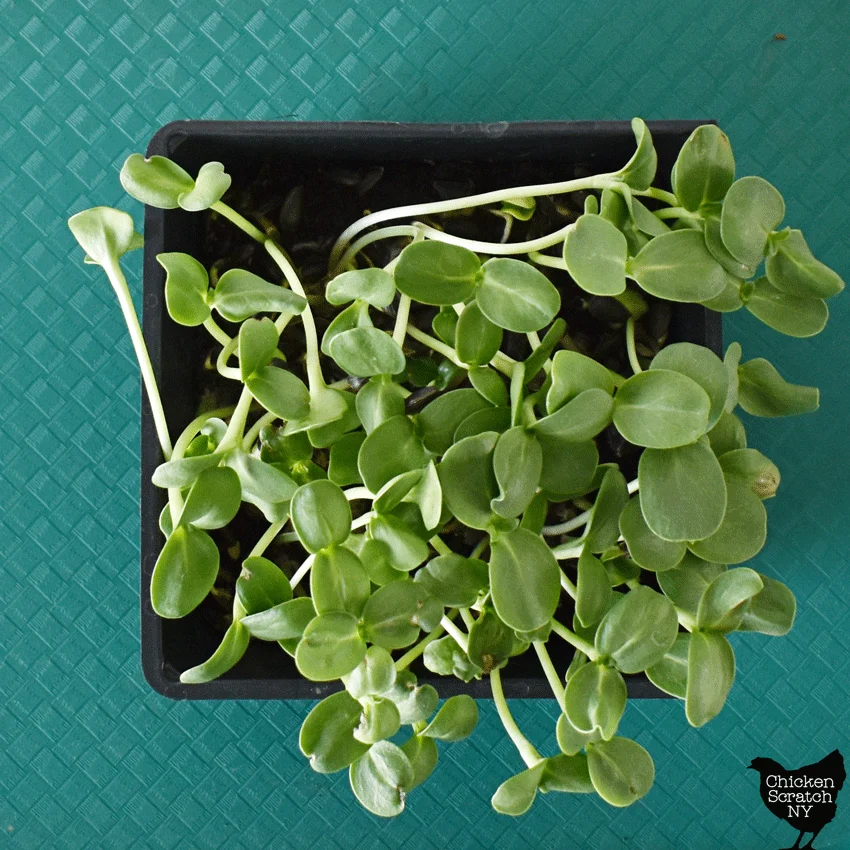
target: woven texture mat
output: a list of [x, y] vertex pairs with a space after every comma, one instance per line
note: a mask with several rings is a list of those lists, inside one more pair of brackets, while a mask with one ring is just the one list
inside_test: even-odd
[[[177, 118], [464, 120], [604, 118], [716, 118], [732, 138], [741, 174], [760, 173], [785, 193], [789, 223], [805, 226], [814, 252], [850, 280], [850, 42], [850, 4], [835, 0], [774, 3], [546, 0], [534, 3], [415, 0], [263, 2], [259, 0], [3, 0], [0, 4], [0, 417], [0, 647], [0, 846], [19, 848], [411, 848], [576, 848], [580, 850], [774, 850], [791, 845], [795, 833], [762, 806], [749, 760], [761, 754], [796, 768], [840, 746], [850, 757], [850, 620], [846, 601], [850, 579], [850, 467], [847, 454], [850, 296], [837, 299], [829, 328], [812, 342], [782, 338], [740, 314], [725, 321], [726, 340], [741, 339], [746, 357], [768, 356], [787, 377], [822, 387], [822, 410], [811, 417], [751, 424], [751, 443], [781, 462], [781, 496], [768, 505], [773, 535], [753, 566], [790, 584], [799, 601], [798, 622], [789, 638], [734, 637], [740, 675], [723, 715], [699, 732], [690, 728], [677, 701], [631, 703], [623, 727], [656, 757], [657, 784], [641, 802], [622, 812], [587, 797], [547, 795], [521, 821], [498, 816], [488, 806], [493, 788], [521, 766], [488, 701], [473, 739], [443, 750], [436, 775], [410, 798], [408, 812], [390, 823], [366, 814], [352, 801], [345, 772], [328, 778], [311, 772], [296, 745], [307, 703], [172, 703], [149, 690], [140, 673], [138, 634], [138, 373], [112, 292], [97, 268], [85, 267], [64, 223], [68, 215], [93, 204], [119, 204], [139, 214], [116, 180], [122, 161], [164, 123]], [[519, 724], [549, 745], [557, 711], [554, 701], [514, 703]], [[817, 848], [850, 847], [850, 803], [844, 790], [837, 818], [818, 838]], [[127, 262], [138, 294], [140, 257]]]

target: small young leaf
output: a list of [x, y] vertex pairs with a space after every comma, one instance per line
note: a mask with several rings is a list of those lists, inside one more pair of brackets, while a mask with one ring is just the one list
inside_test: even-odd
[[219, 566], [219, 550], [212, 538], [205, 532], [190, 525], [182, 525], [177, 527], [167, 539], [156, 562], [151, 579], [151, 603], [154, 611], [160, 616], [167, 619], [177, 619], [185, 616], [195, 609], [207, 596], [215, 583]]
[[360, 699], [362, 710], [360, 722], [353, 732], [355, 739], [367, 744], [374, 744], [396, 734], [401, 726], [399, 711], [395, 704], [390, 699], [373, 696], [367, 696]]
[[513, 631], [505, 624], [493, 610], [487, 607], [482, 612], [469, 631], [468, 655], [471, 662], [476, 665], [485, 673], [489, 673], [494, 669], [504, 666], [511, 654], [513, 649], [515, 638]]
[[585, 390], [552, 413], [533, 424], [530, 430], [536, 435], [545, 435], [566, 442], [582, 442], [594, 438], [610, 424], [615, 405], [611, 395], [598, 387]]
[[118, 259], [128, 251], [140, 247], [132, 218], [128, 213], [110, 207], [100, 206], [77, 213], [69, 219], [68, 225], [76, 240], [86, 252], [88, 261], [106, 267], [118, 263]]
[[416, 418], [425, 448], [437, 455], [442, 455], [452, 446], [454, 434], [459, 425], [468, 417], [477, 411], [491, 409], [491, 404], [474, 389], [462, 388], [441, 395], [427, 405]]
[[446, 452], [441, 463], [437, 467], [445, 503], [459, 521], [472, 528], [485, 529], [490, 525], [492, 518], [491, 501], [498, 496], [499, 489], [493, 469], [492, 456], [499, 436], [491, 431], [466, 438], [455, 444]]
[[595, 790], [590, 779], [587, 758], [586, 754], [578, 754], [570, 755], [562, 754], [546, 759], [546, 765], [539, 786], [539, 790], [544, 793], [553, 791], [567, 793], [591, 793]]
[[199, 665], [184, 671], [179, 678], [182, 684], [200, 684], [215, 680], [234, 667], [243, 656], [250, 642], [250, 633], [238, 620], [231, 623], [224, 636], [219, 646], [208, 660]]
[[722, 523], [712, 535], [706, 538], [692, 541], [688, 544], [691, 551], [705, 560], [721, 563], [732, 564], [742, 563], [755, 556], [763, 547], [766, 540], [767, 526], [767, 514], [760, 498], [755, 494], [747, 483], [735, 477], [726, 479], [727, 493], [727, 504]]
[[355, 302], [335, 316], [323, 335], [320, 347], [321, 353], [330, 356], [330, 346], [336, 336], [344, 332], [360, 327], [374, 327], [369, 314], [368, 307], [362, 302]]
[[395, 295], [395, 285], [392, 275], [382, 269], [376, 268], [367, 268], [342, 273], [331, 280], [327, 285], [325, 295], [327, 301], [334, 305], [340, 305], [356, 300], [360, 300], [380, 309], [387, 307], [391, 304]]
[[568, 232], [563, 245], [563, 257], [568, 271], [580, 288], [594, 295], [605, 296], [620, 295], [626, 288], [625, 270], [628, 251], [626, 238], [615, 225], [599, 215], [585, 214], [578, 218], [573, 228]]
[[358, 556], [345, 547], [339, 546], [332, 546], [317, 553], [310, 574], [311, 596], [318, 615], [338, 611], [349, 612], [359, 617], [370, 594], [371, 589], [368, 575]]
[[792, 337], [803, 338], [814, 336], [824, 329], [829, 316], [829, 310], [825, 302], [819, 297], [803, 297], [785, 292], [775, 287], [767, 277], [760, 277], [753, 282], [753, 288], [746, 301], [746, 309], [765, 324], [777, 331]]
[[705, 561], [688, 552], [678, 567], [658, 574], [658, 582], [663, 592], [673, 603], [678, 608], [696, 618], [700, 602], [705, 592], [712, 581], [727, 570], [727, 566]]
[[429, 551], [427, 543], [399, 517], [387, 515], [374, 517], [369, 524], [369, 533], [372, 538], [385, 544], [389, 562], [395, 569], [407, 572], [412, 571], [427, 559]]
[[689, 633], [679, 633], [673, 646], [660, 661], [644, 670], [648, 679], [657, 687], [666, 693], [683, 700], [686, 698], [687, 684], [689, 643], [690, 637]]
[[482, 669], [471, 661], [466, 652], [463, 651], [452, 637], [449, 636], [433, 641], [427, 645], [423, 655], [423, 662], [428, 670], [442, 676], [453, 676], [467, 683], [482, 676]]
[[359, 418], [367, 435], [384, 422], [393, 417], [403, 415], [405, 411], [404, 395], [401, 386], [384, 376], [378, 376], [371, 379], [356, 393], [356, 411]]
[[289, 421], [298, 421], [310, 413], [310, 393], [303, 381], [286, 369], [269, 365], [260, 368], [245, 379], [245, 384], [257, 402], [280, 418]]
[[761, 591], [764, 585], [757, 573], [749, 568], [737, 568], [723, 572], [714, 579], [706, 589], [700, 601], [697, 616], [697, 627], [702, 630], [727, 632], [735, 630], [743, 617], [743, 608], [747, 602]]
[[367, 435], [362, 431], [356, 431], [342, 437], [331, 446], [328, 470], [328, 478], [340, 487], [362, 483], [357, 463], [360, 448]]
[[625, 709], [627, 698], [626, 684], [621, 674], [615, 669], [600, 663], [589, 663], [580, 668], [569, 680], [565, 693], [565, 708], [568, 721], [576, 730], [585, 735], [599, 734], [603, 740], [610, 740], [615, 734]]
[[519, 425], [501, 434], [496, 444], [493, 456], [494, 471], [500, 490], [499, 497], [491, 501], [491, 509], [502, 517], [509, 518], [518, 516], [525, 511], [536, 493], [542, 471], [543, 455], [539, 442]]
[[742, 346], [737, 342], [733, 342], [728, 347], [724, 356], [724, 366], [727, 372], [728, 384], [727, 398], [724, 412], [732, 414], [738, 404], [740, 383], [739, 372], [739, 367], [742, 354]]
[[269, 522], [281, 521], [289, 516], [289, 502], [298, 488], [297, 483], [278, 466], [267, 463], [239, 449], [227, 455], [226, 464], [235, 470], [239, 477], [242, 490], [242, 500], [258, 507]]
[[210, 309], [206, 301], [209, 284], [207, 269], [194, 258], [187, 254], [178, 252], [157, 254], [156, 259], [166, 272], [165, 295], [167, 309], [172, 319], [179, 324], [190, 327], [200, 325], [210, 317]]
[[713, 428], [707, 434], [712, 450], [718, 458], [729, 452], [741, 449], [746, 449], [747, 445], [746, 431], [742, 422], [738, 417], [730, 413], [724, 413]]
[[755, 449], [740, 448], [729, 451], [720, 456], [720, 463], [727, 480], [738, 480], [750, 488], [755, 495], [762, 499], [771, 498], [775, 495], [780, 483], [781, 478], [779, 470], [773, 462]]
[[675, 607], [669, 599], [646, 586], [638, 586], [619, 598], [604, 617], [596, 633], [595, 644], [599, 653], [611, 657], [618, 670], [625, 673], [635, 673], [640, 672], [660, 661], [674, 644], [678, 630], [678, 622]]
[[438, 752], [436, 744], [433, 739], [416, 735], [414, 735], [400, 747], [410, 760], [414, 775], [413, 782], [407, 787], [411, 790], [425, 781], [433, 771], [438, 761]]
[[719, 203], [707, 207], [701, 211], [703, 222], [703, 233], [706, 245], [710, 253], [730, 276], [739, 281], [749, 280], [755, 274], [756, 266], [751, 266], [740, 262], [731, 254], [723, 242], [721, 232], [721, 216], [722, 207]]
[[231, 185], [231, 177], [224, 170], [224, 166], [219, 162], [208, 162], [201, 166], [192, 188], [178, 195], [178, 203], [181, 208], [187, 211], [196, 212], [208, 209], [214, 204], [219, 201]]
[[475, 366], [481, 366], [488, 363], [497, 353], [502, 343], [503, 335], [502, 328], [490, 321], [482, 312], [478, 305], [474, 302], [465, 306], [456, 327], [456, 347], [458, 358], [464, 363]]
[[389, 334], [374, 327], [358, 327], [335, 335], [329, 345], [329, 354], [343, 371], [351, 375], [361, 377], [398, 374], [404, 370], [406, 361], [402, 349]]
[[[556, 729], [556, 736], [559, 747], [564, 754], [571, 756], [578, 754], [590, 740], [600, 740], [600, 736], [598, 732], [586, 734], [578, 731], [570, 722], [565, 714], [560, 714], [558, 718]], [[581, 654], [576, 652], [576, 657]], [[586, 656], [582, 656], [586, 661]], [[568, 680], [572, 678], [571, 675]]]
[[443, 504], [441, 483], [433, 460], [431, 460], [425, 468], [413, 488], [403, 497], [402, 501], [417, 505], [421, 514], [423, 524], [427, 530], [433, 530], [439, 526], [442, 515]]
[[421, 735], [449, 742], [456, 742], [464, 739], [472, 733], [478, 721], [478, 711], [476, 703], [470, 696], [463, 694], [451, 697], [446, 701], [426, 728], [422, 730]]
[[615, 546], [619, 538], [619, 517], [629, 498], [625, 478], [617, 467], [609, 467], [605, 472], [601, 482], [590, 520], [587, 526], [585, 548], [592, 553], [601, 553]]
[[679, 372], [659, 368], [639, 373], [628, 379], [619, 389], [615, 398], [613, 421], [619, 432], [631, 443], [656, 449], [668, 449], [692, 443], [708, 430], [711, 401], [704, 389], [692, 379]]
[[701, 387], [710, 398], [710, 407], [707, 428], [712, 429], [723, 412], [728, 392], [728, 377], [723, 363], [717, 355], [706, 347], [687, 342], [668, 344], [655, 356], [650, 365], [651, 370], [661, 369], [673, 371], [687, 376]]
[[719, 462], [705, 440], [689, 445], [667, 450], [646, 449], [641, 456], [638, 467], [638, 478], [641, 495], [641, 508], [648, 527], [661, 539], [674, 542], [701, 540], [715, 533], [723, 521], [727, 501], [725, 480]]
[[358, 468], [366, 487], [375, 494], [389, 481], [402, 473], [422, 468], [426, 463], [425, 449], [410, 418], [404, 415], [399, 415], [386, 420], [371, 432], [361, 446], [358, 459]]
[[305, 299], [282, 286], [273, 284], [248, 271], [241, 269], [230, 269], [221, 276], [209, 299], [210, 304], [228, 321], [240, 322], [258, 313], [265, 312], [298, 315], [305, 309], [307, 303]]
[[366, 753], [370, 747], [354, 739], [354, 730], [359, 724], [362, 711], [361, 705], [346, 692], [342, 691], [325, 698], [309, 712], [302, 725], [299, 738], [299, 745], [303, 754], [309, 758], [311, 768], [318, 773], [332, 773], [346, 768]]
[[653, 533], [646, 523], [640, 504], [640, 495], [635, 495], [626, 506], [619, 517], [619, 528], [629, 550], [629, 555], [641, 568], [655, 572], [661, 572], [676, 567], [681, 561], [687, 550], [685, 542], [673, 542], [664, 540]]
[[587, 744], [588, 767], [592, 783], [600, 797], [612, 806], [623, 807], [631, 805], [646, 794], [652, 786], [655, 774], [655, 768], [650, 754], [636, 742], [622, 737], [616, 737], [609, 741], [603, 741]]
[[489, 260], [481, 266], [482, 278], [475, 294], [477, 303], [483, 314], [496, 325], [507, 330], [522, 333], [540, 330], [554, 319], [562, 305], [559, 292], [544, 274], [529, 264], [520, 260], [496, 257]]
[[633, 258], [627, 263], [626, 274], [637, 282], [643, 290], [660, 298], [682, 302], [703, 302], [720, 294], [726, 286], [726, 274], [723, 268], [708, 251], [702, 234], [696, 230], [686, 229], [670, 232], [654, 238]]
[[435, 688], [429, 684], [417, 685], [416, 676], [408, 670], [398, 673], [395, 685], [384, 696], [393, 700], [398, 708], [402, 724], [412, 724], [426, 721], [436, 709], [439, 702], [439, 696]]
[[256, 614], [288, 601], [292, 599], [292, 591], [289, 580], [277, 564], [263, 557], [249, 557], [242, 563], [242, 569], [236, 583], [236, 595], [246, 615]]
[[641, 191], [648, 189], [655, 178], [657, 166], [657, 155], [653, 143], [651, 134], [645, 122], [638, 117], [631, 120], [631, 126], [637, 145], [637, 149], [627, 164], [612, 176], [621, 180], [628, 186], [634, 190]]
[[614, 383], [609, 370], [591, 358], [574, 351], [562, 350], [555, 353], [551, 374], [552, 384], [547, 394], [546, 403], [547, 412], [551, 414], [586, 390], [597, 388], [612, 396], [614, 392]]
[[530, 384], [543, 368], [557, 345], [561, 342], [567, 327], [564, 319], [558, 317], [550, 326], [539, 345], [535, 347], [524, 363], [524, 374], [523, 379], [526, 386]]
[[477, 256], [468, 249], [438, 241], [426, 240], [408, 245], [400, 254], [394, 270], [395, 284], [399, 291], [418, 302], [437, 306], [464, 303], [473, 295], [481, 265]]
[[546, 765], [545, 758], [533, 767], [523, 771], [502, 783], [492, 797], [491, 804], [494, 810], [500, 814], [519, 816], [527, 812], [533, 803]]
[[723, 708], [735, 676], [735, 658], [733, 650], [727, 639], [721, 633], [694, 631], [690, 636], [688, 658], [688, 675], [686, 697], [686, 718], [693, 727], [700, 727], [715, 717]]
[[181, 524], [190, 524], [196, 528], [209, 530], [221, 528], [228, 525], [236, 515], [241, 503], [241, 488], [238, 476], [234, 470], [227, 467], [213, 467], [202, 472], [193, 484], [185, 501], [183, 510], [178, 521]]
[[241, 622], [250, 632], [253, 637], [269, 641], [300, 641], [307, 626], [317, 616], [312, 600], [308, 597], [299, 597], [278, 604], [265, 610], [242, 617]]
[[704, 125], [697, 128], [682, 146], [672, 173], [673, 189], [681, 206], [690, 211], [697, 211], [705, 204], [722, 201], [734, 179], [735, 169], [735, 160], [728, 137], [716, 125]]
[[149, 206], [164, 209], [177, 209], [179, 196], [194, 189], [195, 182], [185, 170], [169, 159], [161, 156], [153, 156], [147, 159], [139, 153], [130, 154], [123, 166], [120, 175], [120, 181], [125, 190], [134, 198]]
[[279, 339], [279, 334], [273, 322], [266, 317], [261, 320], [249, 319], [241, 324], [239, 331], [239, 356], [241, 377], [244, 382], [252, 375], [270, 363], [276, 353]]
[[485, 366], [471, 367], [468, 373], [470, 382], [475, 390], [487, 401], [492, 405], [501, 406], [508, 406], [508, 393], [504, 381], [497, 371]]
[[500, 619], [511, 628], [521, 632], [529, 632], [548, 624], [555, 612], [560, 596], [560, 573], [556, 559], [542, 538], [523, 528], [518, 529], [497, 536], [491, 541], [490, 583], [493, 602]]
[[362, 661], [346, 678], [345, 682], [347, 691], [357, 699], [370, 695], [382, 695], [388, 692], [396, 682], [396, 671], [392, 657], [386, 649], [378, 646], [373, 646], [368, 649]]
[[815, 412], [819, 406], [819, 393], [818, 388], [787, 383], [773, 366], [766, 359], [757, 358], [743, 364], [738, 368], [739, 384], [739, 403], [744, 410], [752, 415], [766, 417], [775, 417]]
[[459, 318], [457, 313], [450, 307], [443, 306], [432, 321], [432, 329], [437, 337], [446, 344], [454, 347], [457, 323]]
[[311, 552], [316, 553], [325, 548], [345, 543], [350, 533], [352, 518], [350, 505], [341, 488], [328, 480], [318, 480], [299, 487], [292, 498], [291, 515], [293, 525], [304, 548]]
[[416, 573], [414, 581], [422, 584], [431, 595], [446, 607], [470, 607], [475, 603], [479, 595], [488, 586], [489, 576], [487, 564], [480, 560], [467, 558], [455, 553], [435, 557]]
[[308, 624], [298, 645], [295, 655], [296, 665], [302, 676], [313, 681], [330, 681], [338, 679], [354, 670], [365, 655], [367, 649], [366, 644], [360, 636], [356, 617], [352, 614], [340, 612], [333, 612], [317, 616]]
[[433, 619], [439, 620], [442, 615], [442, 606], [432, 598], [422, 584], [410, 581], [403, 580], [392, 582], [378, 589], [368, 600], [362, 614], [364, 633], [370, 642], [389, 650], [404, 648], [413, 643], [419, 635], [421, 625], [426, 621], [428, 626], [434, 627]]
[[788, 633], [793, 625], [796, 612], [796, 601], [793, 593], [782, 583], [759, 573], [764, 588], [751, 599], [744, 609], [743, 617], [738, 626], [739, 631], [750, 631], [775, 636], [782, 636]]
[[603, 565], [588, 549], [584, 549], [578, 561], [577, 592], [575, 603], [575, 614], [583, 626], [589, 627], [599, 622], [607, 609], [611, 598], [611, 588], [606, 570]]
[[770, 253], [766, 261], [766, 270], [767, 278], [774, 287], [788, 294], [806, 298], [823, 299], [832, 297], [844, 289], [844, 283], [836, 273], [813, 256], [801, 231], [790, 229], [771, 235]]
[[732, 184], [725, 197], [721, 215], [721, 234], [723, 242], [731, 254], [742, 263], [756, 268], [765, 256], [769, 234], [778, 227], [785, 215], [785, 205], [781, 194], [768, 182], [761, 177], [750, 176], [739, 179]]

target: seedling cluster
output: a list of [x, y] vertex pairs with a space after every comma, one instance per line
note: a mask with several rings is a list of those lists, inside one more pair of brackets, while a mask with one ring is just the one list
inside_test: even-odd
[[[247, 550], [233, 593], [231, 621], [211, 658], [181, 674], [183, 683], [208, 683], [237, 665], [252, 639], [277, 642], [308, 680], [343, 684], [306, 715], [299, 744], [316, 772], [348, 771], [356, 799], [377, 816], [396, 816], [438, 762], [436, 742], [467, 738], [477, 723], [477, 704], [468, 696], [454, 696], [438, 707], [438, 691], [418, 681], [411, 664], [465, 681], [489, 677], [496, 709], [525, 767], [495, 790], [491, 805], [502, 814], [527, 812], [538, 792], [596, 793], [613, 806], [628, 806], [647, 793], [654, 779], [653, 759], [641, 745], [616, 734], [628, 700], [625, 676], [644, 672], [655, 685], [683, 702], [688, 722], [699, 727], [720, 713], [736, 673], [731, 631], [785, 635], [795, 618], [795, 597], [782, 583], [744, 566], [765, 544], [767, 517], [763, 502], [776, 494], [780, 473], [772, 461], [750, 446], [737, 409], [765, 418], [811, 412], [819, 406], [817, 389], [787, 383], [766, 359], [743, 360], [740, 344], [730, 344], [722, 360], [710, 349], [684, 341], [648, 350], [635, 333], [652, 302], [691, 302], [724, 312], [743, 308], [780, 333], [803, 338], [820, 332], [829, 317], [825, 301], [844, 288], [839, 276], [812, 257], [800, 230], [781, 228], [785, 206], [779, 191], [758, 176], [738, 178], [728, 138], [715, 126], [702, 126], [684, 143], [671, 176], [672, 192], [653, 187], [658, 159], [646, 124], [635, 118], [636, 154], [616, 172], [374, 212], [353, 223], [334, 245], [322, 294], [309, 298], [288, 253], [259, 221], [251, 221], [222, 200], [232, 181], [219, 162], [206, 163], [194, 177], [168, 158], [131, 155], [120, 178], [130, 196], [154, 207], [202, 212], [228, 221], [262, 246], [280, 270], [274, 281], [236, 267], [216, 275], [187, 253], [161, 253], [168, 313], [177, 324], [205, 327], [217, 347], [216, 371], [241, 389], [235, 407], [200, 411], [173, 443], [120, 258], [143, 243], [128, 213], [100, 206], [74, 215], [68, 223], [91, 263], [102, 265], [119, 299], [139, 362], [164, 458], [152, 480], [169, 494], [160, 522], [164, 542], [150, 582], [152, 608], [164, 618], [186, 617], [214, 590], [222, 560], [217, 534], [244, 510], [263, 517], [268, 529]], [[552, 270], [566, 271], [585, 294], [618, 306], [631, 375], [616, 372], [575, 345]], [[544, 757], [519, 728], [504, 697], [501, 676], [512, 657], [534, 651], [561, 710], [555, 731], [558, 754]], [[584, 211], [552, 233], [510, 242], [512, 226], [533, 219], [541, 199], [583, 193]], [[484, 242], [451, 234], [441, 218], [483, 207], [505, 220], [503, 241]], [[599, 461], [603, 432], [641, 449], [635, 480], [628, 481], [617, 462]], [[367, 248], [394, 239], [400, 248], [384, 267], [370, 264]], [[569, 668], [557, 670], [547, 648], [553, 640], [575, 649]], [[264, 556], [280, 543], [301, 556], [294, 571]], [[313, 311], [333, 317], [320, 336]], [[294, 338], [302, 355], [286, 357]]]

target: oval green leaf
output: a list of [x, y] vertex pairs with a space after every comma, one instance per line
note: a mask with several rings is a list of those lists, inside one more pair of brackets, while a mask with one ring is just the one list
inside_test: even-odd
[[305, 299], [282, 286], [273, 284], [248, 271], [241, 269], [231, 269], [223, 273], [211, 295], [210, 303], [226, 320], [240, 322], [260, 312], [268, 312], [292, 315], [300, 314], [305, 308], [307, 303]]
[[483, 264], [481, 282], [476, 291], [476, 301], [483, 314], [496, 325], [510, 331], [526, 333], [542, 329], [554, 319], [562, 305], [559, 292], [544, 274], [528, 263], [510, 258], [493, 258]]
[[185, 616], [195, 609], [211, 591], [217, 577], [219, 565], [219, 551], [217, 545], [207, 533], [190, 525], [182, 525], [177, 527], [167, 539], [158, 557], [151, 578], [151, 603], [154, 611], [160, 616], [167, 619], [177, 619]]
[[672, 173], [673, 190], [681, 206], [690, 211], [697, 211], [705, 204], [722, 201], [733, 182], [735, 171], [735, 160], [728, 137], [716, 125], [702, 125], [694, 131], [681, 148]]
[[346, 768], [362, 756], [369, 750], [369, 746], [356, 740], [353, 734], [354, 730], [359, 724], [362, 711], [361, 705], [346, 692], [342, 691], [325, 698], [309, 712], [302, 725], [299, 738], [299, 745], [303, 754], [309, 758], [311, 768], [318, 773], [332, 773]]
[[463, 363], [480, 366], [486, 364], [496, 355], [502, 343], [503, 335], [502, 328], [490, 321], [482, 312], [479, 306], [474, 302], [465, 306], [456, 327], [455, 345], [458, 357]]
[[298, 645], [295, 655], [296, 666], [301, 674], [312, 681], [330, 681], [338, 679], [354, 670], [363, 658], [367, 649], [366, 644], [359, 634], [357, 618], [351, 614], [339, 612], [333, 612], [317, 616], [308, 624]]
[[395, 285], [392, 275], [388, 272], [379, 268], [367, 268], [342, 273], [331, 280], [327, 285], [325, 295], [327, 301], [334, 305], [340, 305], [356, 300], [360, 300], [380, 309], [387, 307], [391, 304], [395, 295]]
[[603, 740], [611, 740], [616, 732], [625, 709], [627, 698], [626, 684], [621, 674], [615, 669], [600, 663], [588, 663], [579, 669], [570, 679], [567, 685], [564, 699], [566, 715], [569, 722], [576, 730], [585, 735], [599, 734]]
[[628, 248], [625, 236], [615, 225], [598, 215], [584, 214], [578, 218], [573, 228], [568, 232], [563, 245], [563, 257], [568, 271], [578, 286], [585, 291], [598, 296], [612, 296], [621, 294], [626, 288], [625, 270]]
[[398, 374], [404, 370], [406, 362], [402, 349], [389, 334], [374, 327], [358, 327], [335, 335], [329, 345], [329, 354], [343, 371], [350, 375], [361, 377]]
[[844, 284], [838, 274], [815, 258], [810, 251], [801, 231], [789, 229], [772, 235], [766, 266], [767, 278], [774, 287], [790, 295], [807, 298], [824, 299], [832, 297], [844, 289]]
[[156, 258], [158, 262], [166, 271], [165, 296], [167, 309], [172, 319], [179, 324], [192, 327], [200, 325], [210, 317], [210, 309], [206, 301], [209, 284], [207, 270], [202, 264], [188, 254], [176, 252], [158, 254]]
[[587, 744], [588, 767], [592, 783], [600, 797], [612, 806], [623, 807], [631, 805], [646, 794], [653, 785], [655, 770], [651, 756], [642, 746], [631, 740], [616, 736], [610, 741], [603, 741]]
[[761, 177], [747, 176], [734, 182], [725, 196], [721, 216], [721, 234], [724, 245], [735, 258], [745, 265], [757, 267], [765, 256], [769, 234], [778, 227], [785, 215], [785, 203], [780, 193], [768, 182]]
[[344, 544], [350, 534], [352, 518], [349, 502], [339, 486], [328, 480], [317, 480], [304, 485], [298, 489], [292, 498], [291, 513], [292, 523], [304, 548], [314, 553], [331, 546]]
[[688, 656], [688, 676], [686, 696], [686, 718], [693, 727], [700, 727], [718, 715], [723, 707], [735, 677], [735, 658], [733, 650], [727, 639], [720, 633], [696, 631], [691, 634]]
[[438, 306], [464, 303], [473, 295], [481, 265], [477, 256], [469, 249], [433, 240], [426, 240], [408, 245], [400, 254], [394, 270], [395, 284], [399, 291], [420, 303]]

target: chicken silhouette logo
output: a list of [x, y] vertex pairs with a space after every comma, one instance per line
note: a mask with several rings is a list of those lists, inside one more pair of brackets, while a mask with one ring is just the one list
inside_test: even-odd
[[[789, 771], [771, 758], [755, 757], [748, 767], [757, 771], [760, 775], [759, 791], [764, 804], [775, 817], [785, 820], [800, 833], [790, 850], [815, 850], [813, 842], [822, 829], [835, 818], [837, 807], [836, 798], [844, 783], [846, 775], [843, 757], [837, 749], [818, 762]], [[807, 844], [801, 846], [800, 842], [806, 833], [813, 834]]]

